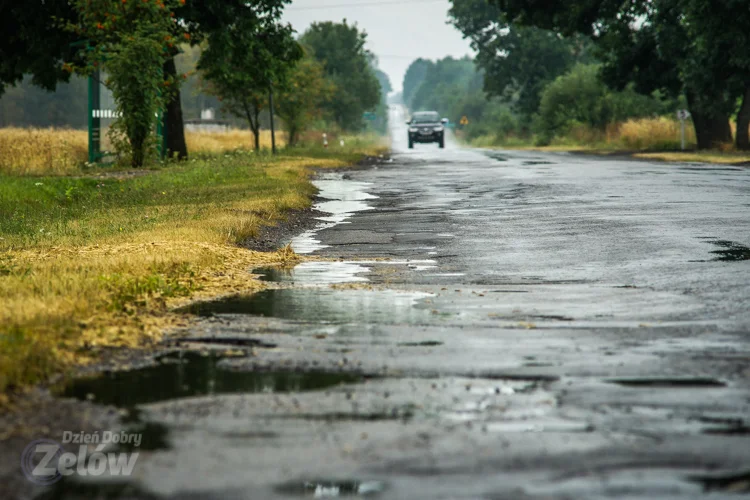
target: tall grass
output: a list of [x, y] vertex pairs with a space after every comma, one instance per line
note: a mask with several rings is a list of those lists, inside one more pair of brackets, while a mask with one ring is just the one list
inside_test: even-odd
[[[31, 128], [0, 128], [0, 173], [8, 175], [39, 176], [45, 175], [64, 176], [84, 173], [82, 169], [88, 159], [88, 140], [87, 131], [49, 128], [45, 129]], [[186, 140], [189, 152], [200, 155], [223, 153], [240, 149], [251, 150], [254, 146], [253, 134], [249, 130], [232, 129], [226, 132], [210, 132], [186, 131]], [[264, 129], [261, 133], [261, 148], [271, 148], [271, 132]], [[282, 148], [286, 143], [284, 133], [277, 133], [277, 145]]]
[[[628, 120], [617, 127], [614, 141], [618, 142], [628, 149], [639, 150], [668, 149], [679, 149], [681, 145], [680, 122], [664, 117], [633, 120]], [[690, 123], [685, 123], [686, 145], [693, 146], [697, 143], [694, 129]]]
[[[555, 149], [566, 147], [577, 149], [634, 150], [643, 151], [666, 150], [679, 149], [681, 145], [679, 121], [666, 117], [633, 119], [618, 123], [613, 123], [607, 126], [606, 130], [595, 129], [583, 124], [571, 124], [564, 131], [560, 131], [552, 140], [548, 147]], [[484, 135], [473, 140], [472, 144], [481, 147], [500, 146], [512, 148], [517, 147], [532, 147], [536, 142], [536, 138], [532, 134], [526, 137], [508, 136], [503, 137], [499, 136]], [[686, 146], [693, 149], [696, 144], [695, 132], [691, 124], [686, 122]]]
[[12, 175], [65, 175], [76, 173], [88, 157], [88, 140], [86, 131], [58, 129], [43, 129], [1, 128], [0, 133], [0, 172]]
[[[241, 149], [250, 150], [254, 148], [254, 137], [251, 131], [247, 130], [233, 129], [223, 132], [186, 131], [186, 140], [189, 153], [208, 154], [221, 153]], [[260, 147], [266, 149], [271, 148], [272, 143], [270, 130], [261, 130], [260, 135]], [[286, 143], [286, 138], [284, 133], [276, 131], [276, 141], [277, 147], [283, 147]]]

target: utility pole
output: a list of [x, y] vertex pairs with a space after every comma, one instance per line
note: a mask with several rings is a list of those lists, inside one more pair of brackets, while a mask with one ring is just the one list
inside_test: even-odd
[[274, 122], [274, 110], [273, 91], [273, 87], [272, 82], [268, 82], [270, 83], [269, 88], [269, 99], [270, 121], [271, 132], [272, 150], [272, 154], [276, 154], [277, 150], [276, 149], [275, 133]]

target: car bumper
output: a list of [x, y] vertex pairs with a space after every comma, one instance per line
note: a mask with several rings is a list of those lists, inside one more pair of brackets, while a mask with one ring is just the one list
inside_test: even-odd
[[442, 138], [443, 134], [442, 132], [436, 132], [429, 134], [423, 134], [418, 132], [416, 133], [409, 133], [409, 139], [413, 142], [423, 143], [424, 142], [438, 142]]

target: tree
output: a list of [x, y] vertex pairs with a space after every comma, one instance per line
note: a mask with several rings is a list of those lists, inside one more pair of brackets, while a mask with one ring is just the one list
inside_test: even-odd
[[410, 109], [415, 110], [436, 110], [445, 115], [449, 113], [460, 95], [482, 89], [483, 75], [477, 69], [473, 61], [467, 57], [460, 59], [455, 59], [451, 57], [446, 57], [428, 66], [423, 80], [412, 97]]
[[[259, 34], [269, 23], [278, 22], [284, 5], [292, 0], [258, 0], [251, 2], [243, 0], [187, 0], [175, 13], [181, 24], [185, 26], [191, 44], [196, 45], [206, 42], [210, 45], [215, 37], [220, 39], [224, 34], [224, 29], [241, 21], [249, 37], [254, 33]], [[187, 147], [185, 143], [180, 92], [178, 88], [167, 105], [165, 122], [167, 149], [171, 157], [187, 158]], [[167, 62], [164, 67], [165, 74], [173, 77], [177, 76], [174, 60], [175, 52], [172, 59]]]
[[32, 83], [48, 90], [54, 90], [58, 81], [69, 81], [70, 73], [63, 70], [62, 61], [70, 61], [75, 50], [70, 45], [79, 40], [78, 35], [64, 28], [65, 23], [75, 21], [78, 16], [71, 2], [64, 0], [48, 0], [31, 2], [0, 2], [0, 31], [3, 35], [0, 39], [0, 96], [4, 93], [6, 86], [20, 82], [26, 74], [32, 75]]
[[411, 102], [414, 95], [419, 87], [424, 81], [427, 71], [434, 63], [429, 60], [419, 58], [411, 63], [405, 74], [402, 86], [402, 100], [407, 107], [411, 107]]
[[469, 39], [472, 47], [477, 53], [476, 64], [485, 71], [484, 89], [490, 96], [498, 96], [511, 103], [518, 112], [529, 118], [538, 108], [542, 91], [547, 84], [572, 67], [575, 62], [585, 60], [588, 56], [585, 42], [580, 39], [565, 39], [556, 33], [532, 27], [525, 27], [508, 22], [500, 9], [484, 0], [452, 0], [452, 6], [449, 12], [452, 24], [463, 33], [464, 37]]
[[748, 16], [747, 2], [739, 0], [708, 4], [699, 0], [636, 0], [625, 2], [610, 0], [590, 0], [584, 4], [576, 0], [548, 1], [542, 9], [535, 0], [489, 0], [499, 7], [505, 16], [515, 22], [554, 30], [564, 34], [582, 34], [594, 40], [604, 65], [602, 74], [608, 84], [621, 89], [633, 80], [637, 90], [643, 93], [659, 90], [668, 95], [686, 94], [700, 149], [732, 140], [728, 119], [737, 101], [738, 93], [745, 90], [749, 79], [745, 70], [750, 66], [750, 54], [746, 51]]
[[336, 94], [327, 102], [325, 107], [338, 125], [344, 130], [361, 130], [363, 126], [363, 112], [375, 109], [380, 101], [380, 86], [371, 65], [372, 55], [365, 47], [367, 36], [365, 32], [358, 29], [356, 25], [349, 26], [345, 20], [341, 23], [325, 22], [313, 23], [300, 39], [300, 43], [310, 48], [314, 57], [323, 64], [327, 77], [333, 82], [337, 90]]
[[282, 118], [288, 137], [288, 145], [293, 146], [297, 144], [300, 135], [313, 121], [321, 116], [322, 112], [321, 107], [335, 92], [335, 86], [326, 79], [322, 65], [316, 60], [308, 55], [299, 61], [289, 73], [289, 82], [284, 91], [279, 94], [276, 109], [277, 114]]
[[87, 41], [87, 46], [80, 49], [84, 65], [77, 66], [67, 63], [63, 65], [64, 69], [89, 75], [101, 69], [105, 70], [107, 75], [106, 85], [110, 88], [119, 115], [110, 131], [113, 136], [113, 142], [128, 153], [133, 167], [141, 167], [144, 163], [159, 113], [165, 108], [171, 93], [180, 83], [173, 78], [163, 75], [161, 69], [170, 57], [170, 52], [183, 29], [174, 19], [172, 10], [181, 0], [158, 0], [154, 2], [113, 2], [109, 0], [75, 0], [74, 6], [79, 15], [77, 22], [68, 22], [68, 29]]
[[209, 47], [202, 53], [198, 66], [204, 73], [214, 93], [221, 98], [225, 109], [236, 116], [245, 118], [253, 133], [255, 150], [260, 150], [260, 115], [266, 103], [271, 86], [280, 91], [285, 91], [290, 70], [303, 55], [303, 51], [292, 35], [293, 31], [290, 25], [279, 25], [274, 18], [261, 19], [239, 18], [222, 31], [211, 34]]

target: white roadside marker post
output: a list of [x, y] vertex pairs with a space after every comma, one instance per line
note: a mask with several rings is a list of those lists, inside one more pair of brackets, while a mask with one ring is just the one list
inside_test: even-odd
[[685, 123], [686, 119], [690, 117], [689, 111], [685, 109], [681, 109], [677, 111], [677, 117], [681, 123], [681, 150], [684, 151], [686, 146], [685, 141]]

